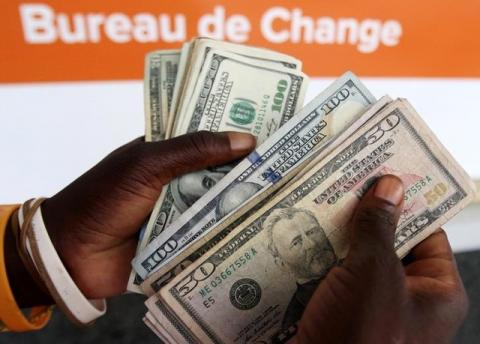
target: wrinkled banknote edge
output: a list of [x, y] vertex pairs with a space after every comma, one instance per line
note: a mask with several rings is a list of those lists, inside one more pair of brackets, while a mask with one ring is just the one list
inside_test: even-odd
[[175, 342], [171, 340], [172, 339], [165, 337], [167, 336], [166, 331], [161, 329], [158, 322], [154, 322], [148, 317], [146, 316], [150, 313], [146, 312], [148, 313], [142, 318], [142, 320], [147, 327], [164, 343], [167, 344], [174, 344]]
[[474, 201], [476, 203], [480, 203], [480, 179], [476, 179], [478, 180], [474, 180], [475, 185], [476, 189], [476, 195]]
[[[145, 55], [144, 62], [144, 84], [143, 82], [144, 97], [145, 130], [145, 141], [150, 142], [153, 140], [152, 132], [152, 128], [150, 88], [150, 65], [153, 58], [159, 58], [159, 74], [161, 80], [162, 70], [161, 72], [164, 63], [163, 59], [168, 55], [175, 56], [179, 55], [179, 50], [158, 50], [156, 51], [152, 51]], [[160, 90], [162, 85], [157, 85], [158, 89], [158, 94], [159, 106], [161, 109], [161, 129], [160, 138], [165, 139], [167, 129], [166, 125], [167, 125], [168, 112], [164, 110], [163, 98]]]
[[180, 55], [180, 60], [178, 66], [177, 78], [176, 78], [171, 107], [169, 112], [166, 133], [166, 139], [171, 138], [174, 125], [176, 119], [177, 107], [181, 90], [183, 86], [189, 55], [190, 57], [190, 48], [191, 44], [187, 41], [182, 47]]
[[164, 342], [169, 343], [175, 344], [177, 343], [170, 333], [170, 331], [163, 325], [165, 321], [162, 322], [157, 319], [150, 310], [148, 310], [145, 315], [144, 319], [150, 323], [155, 329], [157, 331], [153, 331], [158, 335], [159, 333], [163, 338]]
[[198, 340], [185, 324], [183, 324], [161, 299], [160, 295], [154, 295], [145, 302], [146, 307], [153, 316], [158, 322], [162, 324], [162, 327], [171, 339], [173, 343], [197, 343]]
[[[161, 74], [165, 76], [163, 78], [161, 81], [160, 93], [162, 98], [162, 113], [164, 121], [165, 134], [164, 139], [167, 139], [168, 131], [168, 125], [170, 113], [171, 105], [173, 101], [173, 93], [175, 88], [176, 78], [179, 70], [180, 50], [176, 50], [176, 52], [169, 55], [166, 54], [164, 58], [165, 61], [162, 64]], [[170, 61], [172, 67], [176, 65], [176, 71], [172, 71], [175, 73], [174, 78], [169, 78], [170, 73], [168, 67]], [[169, 89], [171, 89], [171, 97], [169, 97]], [[167, 87], [171, 84], [171, 88]]]

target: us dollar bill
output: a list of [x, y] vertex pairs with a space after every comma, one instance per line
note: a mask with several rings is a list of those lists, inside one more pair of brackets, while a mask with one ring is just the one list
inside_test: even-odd
[[174, 88], [180, 55], [180, 50], [162, 50], [152, 52], [146, 55], [145, 60], [144, 91], [145, 115], [145, 141], [157, 141], [165, 139], [169, 112], [169, 107], [172, 101]]
[[302, 62], [290, 56], [278, 52], [256, 47], [248, 46], [215, 40], [207, 38], [197, 38], [190, 43], [186, 50], [188, 63], [186, 70], [182, 74], [182, 78], [179, 82], [180, 86], [175, 111], [175, 120], [171, 129], [170, 135], [178, 135], [178, 127], [188, 125], [188, 121], [190, 113], [186, 108], [191, 104], [196, 102], [193, 94], [197, 88], [198, 79], [202, 71], [208, 65], [206, 61], [211, 50], [219, 50], [232, 53], [253, 59], [265, 65], [289, 68], [301, 71]]
[[184, 326], [179, 319], [176, 318], [175, 314], [170, 312], [168, 308], [163, 303], [158, 295], [154, 295], [145, 302], [145, 304], [148, 309], [147, 315], [151, 323], [155, 326], [156, 330], [161, 333], [161, 337], [168, 338], [167, 341], [174, 343], [198, 343], [198, 340], [193, 335], [186, 333], [183, 329]]
[[180, 92], [182, 91], [185, 79], [185, 74], [187, 69], [190, 56], [190, 49], [191, 43], [188, 42], [183, 44], [180, 54], [177, 73], [174, 85], [171, 104], [170, 104], [167, 123], [166, 134], [166, 139], [171, 138], [172, 136], [172, 132], [176, 117], [177, 110], [177, 106], [179, 99]]
[[[241, 223], [256, 213], [274, 193], [271, 194], [262, 201], [258, 201], [263, 197], [256, 197], [252, 200], [253, 206], [250, 204], [242, 205], [242, 208], [237, 210], [217, 223], [199, 240], [193, 242], [183, 249], [175, 256], [164, 264], [156, 271], [150, 274], [141, 285], [142, 292], [149, 297], [159, 291], [161, 287], [168, 283], [169, 281], [211, 249]], [[392, 101], [390, 97], [384, 96], [371, 106], [362, 114], [355, 119], [353, 123], [348, 123], [344, 122], [345, 128], [337, 126], [338, 132], [312, 156], [312, 159], [307, 159], [306, 164], [300, 165], [298, 169], [293, 169], [290, 173], [294, 174], [293, 178], [289, 180], [286, 184], [281, 186], [281, 189], [286, 188], [309, 171], [334, 149], [338, 142], [342, 142], [349, 137], [376, 113]]]
[[163, 342], [161, 343], [176, 343], [171, 341], [166, 332], [161, 326], [158, 321], [152, 319], [152, 317], [151, 313], [146, 313], [146, 314], [142, 319], [142, 320], [147, 327]]
[[[145, 128], [145, 141], [149, 142], [162, 140], [167, 138], [167, 125], [169, 118], [169, 108], [172, 102], [173, 94], [173, 90], [175, 86], [175, 81], [178, 68], [178, 61], [180, 56], [180, 52], [176, 50], [162, 50], [152, 52], [146, 55], [145, 60], [144, 83]], [[136, 292], [141, 292], [135, 284], [134, 286], [135, 275], [133, 271], [130, 274], [127, 289]], [[139, 238], [140, 243], [144, 235], [146, 227], [143, 225]]]
[[[250, 133], [257, 137], [257, 144], [260, 144], [293, 116], [303, 104], [308, 79], [302, 72], [276, 64], [255, 60], [231, 53], [211, 49], [208, 54], [205, 62], [206, 66], [201, 72], [194, 96], [196, 100], [189, 109], [188, 121], [181, 127], [177, 127], [177, 135], [204, 130], [215, 132], [231, 130]], [[232, 165], [228, 165], [185, 175], [176, 179], [163, 189], [149, 220], [145, 234], [139, 247], [140, 249], [156, 238], [159, 234], [232, 169]], [[140, 278], [136, 278], [134, 284], [139, 284]]]
[[190, 266], [160, 291], [161, 305], [166, 308], [163, 314], [181, 326], [180, 332], [186, 340], [193, 337], [201, 343], [283, 343], [295, 334], [297, 324], [309, 299], [329, 270], [345, 258], [349, 248], [348, 223], [358, 202], [372, 184], [382, 175], [393, 174], [401, 179], [405, 187], [404, 206], [395, 235], [394, 246], [399, 257], [403, 257], [414, 247], [466, 206], [474, 197], [474, 186], [469, 177], [440, 143], [406, 100], [396, 100], [374, 116], [355, 133], [300, 179], [280, 193], [260, 210], [237, 228], [205, 255]]
[[232, 212], [246, 202], [251, 206], [268, 196], [272, 189], [278, 188], [292, 177], [292, 171], [299, 167], [317, 150], [337, 133], [341, 132], [354, 119], [375, 102], [375, 98], [371, 94], [352, 73], [347, 72], [311, 102], [238, 165], [224, 178], [163, 231], [136, 256], [132, 263], [135, 270], [143, 279], [160, 268], [192, 242], [201, 238], [217, 223], [228, 215], [233, 221]]
[[181, 335], [176, 337], [171, 334], [172, 330], [171, 331], [171, 326], [165, 326], [168, 324], [165, 319], [160, 316], [159, 311], [155, 310], [156, 314], [157, 314], [158, 318], [157, 318], [152, 311], [148, 311], [143, 319], [144, 323], [166, 344], [174, 344], [178, 343], [177, 338], [181, 338]]

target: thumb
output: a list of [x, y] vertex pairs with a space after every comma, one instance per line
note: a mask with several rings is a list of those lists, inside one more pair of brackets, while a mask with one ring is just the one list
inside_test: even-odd
[[402, 181], [398, 177], [391, 175], [387, 175], [380, 178], [373, 187], [368, 190], [358, 205], [351, 221], [351, 246], [345, 262], [346, 266], [357, 270], [358, 268], [371, 270], [377, 268], [385, 269], [390, 269], [400, 264], [394, 250], [394, 235], [402, 208], [404, 195], [404, 189]]
[[367, 192], [358, 204], [350, 224], [351, 233], [350, 250], [342, 266], [331, 270], [324, 281], [319, 286], [309, 303], [302, 318], [299, 329], [298, 342], [308, 342], [315, 343], [320, 333], [325, 342], [383, 343], [404, 342], [405, 334], [403, 330], [408, 322], [406, 310], [407, 298], [404, 275], [400, 261], [397, 257], [393, 247], [394, 233], [400, 214], [405, 191], [400, 179], [391, 175], [381, 177]]
[[188, 134], [167, 140], [158, 142], [144, 144], [143, 160], [147, 166], [163, 185], [178, 176], [191, 172], [207, 168], [212, 166], [223, 165], [227, 163], [243, 157], [254, 149], [256, 144], [256, 138], [250, 134], [235, 132], [223, 132], [215, 133], [204, 131]]

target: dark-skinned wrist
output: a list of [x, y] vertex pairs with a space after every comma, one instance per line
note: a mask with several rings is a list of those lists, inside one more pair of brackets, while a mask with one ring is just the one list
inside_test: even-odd
[[5, 234], [5, 260], [9, 283], [15, 297], [16, 301], [20, 308], [26, 308], [43, 305], [50, 305], [54, 303], [52, 297], [41, 289], [28, 271], [19, 255], [12, 229], [12, 219], [10, 219]]
[[[58, 196], [54, 195], [53, 198], [49, 198], [44, 201], [41, 207], [42, 213], [42, 217], [50, 238], [56, 250], [66, 269], [70, 272], [70, 266], [68, 266], [68, 260], [65, 256], [65, 251], [64, 247], [67, 243], [63, 240], [62, 235], [62, 228], [72, 228], [71, 224], [67, 223], [69, 217], [63, 209], [59, 212], [63, 215], [58, 217], [59, 210], [54, 198]], [[68, 202], [68, 200], [64, 200], [64, 202]], [[65, 206], [68, 208], [68, 205]]]
[[[72, 208], [72, 201], [70, 197], [72, 193], [62, 191], [58, 194], [44, 201], [41, 207], [43, 220], [53, 245], [66, 270], [77, 285], [83, 292], [81, 283], [79, 283], [77, 274], [83, 265], [78, 263], [85, 257], [84, 250], [86, 244], [77, 238], [78, 228], [76, 224], [80, 222], [75, 213], [68, 210]], [[68, 228], [68, 232], [64, 231]]]

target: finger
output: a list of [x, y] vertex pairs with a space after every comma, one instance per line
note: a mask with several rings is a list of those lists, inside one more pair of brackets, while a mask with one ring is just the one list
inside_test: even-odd
[[460, 278], [453, 253], [446, 234], [443, 230], [435, 232], [410, 251], [410, 261], [405, 268], [405, 271], [408, 276], [418, 276], [434, 278], [436, 281], [440, 281], [457, 284]]
[[[316, 291], [303, 316], [300, 331], [300, 336], [315, 333], [315, 329], [326, 319], [330, 319], [335, 310], [340, 310], [343, 317], [349, 317], [353, 314], [365, 324], [375, 324], [383, 330], [400, 318], [396, 314], [401, 314], [406, 294], [400, 261], [395, 254], [393, 246], [394, 234], [400, 213], [404, 196], [404, 189], [401, 180], [394, 176], [388, 175], [380, 178], [373, 187], [369, 189], [359, 203], [350, 222], [351, 232], [350, 249], [345, 262], [343, 266], [332, 269]], [[339, 328], [338, 324], [332, 322], [328, 324], [334, 330]], [[339, 332], [343, 334], [348, 332], [348, 328], [342, 328]], [[390, 330], [389, 337], [394, 338], [397, 334]], [[399, 313], [391, 312], [398, 309]], [[347, 306], [342, 310], [342, 304]], [[352, 321], [347, 322], [351, 326]]]
[[416, 303], [428, 310], [432, 317], [441, 317], [445, 323], [450, 322], [454, 324], [460, 325], [467, 313], [469, 302], [465, 289], [456, 264], [455, 258], [451, 249], [446, 233], [440, 229], [435, 232], [410, 251], [411, 262], [405, 267], [406, 281], [406, 285], [411, 295], [415, 296]]
[[369, 269], [377, 267], [388, 268], [393, 264], [400, 264], [394, 252], [394, 235], [402, 207], [404, 195], [404, 188], [402, 182], [399, 178], [392, 175], [387, 175], [380, 178], [377, 182], [364, 196], [357, 207], [351, 222], [351, 245], [350, 250], [347, 256], [346, 264], [355, 268], [360, 266], [363, 268], [367, 266]]
[[446, 234], [442, 228], [436, 231], [426, 239], [420, 243], [411, 250], [410, 254], [412, 261], [419, 260], [434, 258], [438, 258], [448, 260], [452, 260], [454, 259], [452, 250]]
[[163, 184], [180, 175], [214, 166], [225, 164], [243, 157], [254, 149], [256, 142], [255, 137], [249, 134], [234, 132], [213, 133], [204, 131], [200, 132], [184, 135], [168, 140], [152, 143], [145, 143], [142, 148], [143, 152], [142, 157], [143, 161], [160, 180]]

